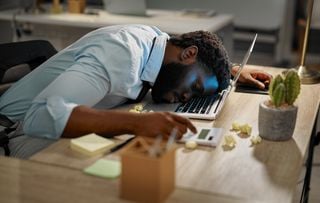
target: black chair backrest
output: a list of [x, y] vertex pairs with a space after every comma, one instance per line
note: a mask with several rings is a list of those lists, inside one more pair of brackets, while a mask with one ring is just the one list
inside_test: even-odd
[[32, 41], [16, 42], [10, 43], [0, 44], [0, 95], [4, 93], [13, 83], [19, 80], [52, 56], [57, 53], [56, 49], [47, 41], [43, 40], [30, 40]]

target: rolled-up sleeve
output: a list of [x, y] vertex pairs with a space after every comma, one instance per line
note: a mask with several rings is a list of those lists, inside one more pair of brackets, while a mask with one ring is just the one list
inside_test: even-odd
[[33, 101], [25, 116], [23, 128], [25, 133], [30, 136], [43, 137], [54, 139], [58, 139], [63, 132], [73, 109], [79, 105], [93, 106], [99, 102], [104, 97], [108, 91], [109, 87], [108, 83], [109, 83], [108, 77], [104, 70], [90, 63], [91, 58], [86, 58], [89, 59], [85, 63], [80, 61], [77, 62], [66, 71], [59, 76], [44, 89]]
[[44, 137], [54, 139], [58, 139], [62, 133], [73, 109], [78, 104], [72, 103], [68, 103], [61, 97], [57, 96], [53, 96], [46, 99], [33, 102], [33, 103], [25, 118], [23, 127], [25, 134], [38, 137]]

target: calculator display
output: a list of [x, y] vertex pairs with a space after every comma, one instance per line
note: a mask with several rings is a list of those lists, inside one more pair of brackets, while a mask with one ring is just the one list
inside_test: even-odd
[[198, 132], [195, 134], [188, 130], [189, 131], [185, 134], [183, 136], [179, 141], [180, 142], [185, 143], [189, 141], [193, 141], [197, 143], [198, 145], [214, 147], [218, 145], [219, 141], [220, 141], [222, 136], [223, 128], [198, 127], [197, 130]]
[[202, 129], [198, 136], [198, 139], [205, 139], [210, 131], [210, 129]]

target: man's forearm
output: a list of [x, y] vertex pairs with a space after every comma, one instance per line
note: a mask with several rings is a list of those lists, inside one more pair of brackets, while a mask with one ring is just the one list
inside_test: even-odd
[[180, 116], [173, 113], [165, 112], [134, 113], [121, 111], [109, 110], [97, 110], [84, 106], [77, 106], [72, 111], [68, 120], [62, 136], [65, 137], [76, 137], [93, 132], [106, 137], [123, 134], [133, 134], [137, 136], [143, 136], [154, 137], [160, 135], [164, 136], [166, 139], [172, 132], [174, 128], [178, 129], [176, 138], [180, 138], [189, 129], [194, 133], [198, 132], [189, 119]]
[[120, 111], [100, 110], [93, 109], [89, 107], [83, 106], [79, 106], [74, 108], [70, 116], [63, 133], [62, 137], [70, 137], [68, 138], [76, 137], [93, 132], [101, 135], [110, 137], [115, 135], [122, 134], [133, 134], [134, 124], [136, 119], [136, 115], [132, 113]]

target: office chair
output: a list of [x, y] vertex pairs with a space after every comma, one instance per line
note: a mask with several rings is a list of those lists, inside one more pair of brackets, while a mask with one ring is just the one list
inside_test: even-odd
[[33, 40], [29, 41], [19, 42], [14, 42], [10, 43], [0, 44], [0, 96], [15, 82], [19, 80], [52, 56], [57, 52], [55, 48], [47, 41], [43, 40]]

